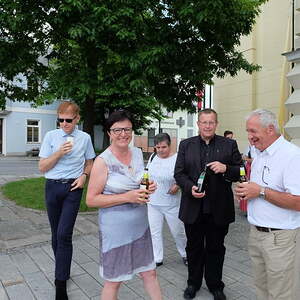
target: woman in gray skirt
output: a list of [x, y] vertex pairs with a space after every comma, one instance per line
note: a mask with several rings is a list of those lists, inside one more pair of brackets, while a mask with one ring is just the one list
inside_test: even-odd
[[[112, 144], [101, 154], [95, 160], [90, 177], [86, 201], [89, 207], [99, 207], [100, 275], [105, 281], [101, 296], [101, 300], [116, 300], [119, 288], [122, 282], [131, 279], [134, 275], [139, 273], [143, 280], [145, 289], [152, 300], [162, 300], [161, 293], [156, 274], [147, 211], [148, 196], [144, 190], [138, 188], [143, 172], [144, 166], [142, 153], [140, 149], [128, 146], [132, 138], [133, 122], [129, 113], [123, 110], [114, 112], [109, 116], [106, 127]], [[156, 186], [153, 182], [148, 189], [150, 193], [155, 190]]]

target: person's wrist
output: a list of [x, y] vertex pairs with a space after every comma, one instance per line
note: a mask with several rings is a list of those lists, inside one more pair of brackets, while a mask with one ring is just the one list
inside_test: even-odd
[[84, 177], [88, 177], [88, 173], [84, 172], [81, 174], [86, 176]]
[[259, 192], [259, 197], [263, 199], [266, 199], [266, 188], [262, 186], [261, 185]]

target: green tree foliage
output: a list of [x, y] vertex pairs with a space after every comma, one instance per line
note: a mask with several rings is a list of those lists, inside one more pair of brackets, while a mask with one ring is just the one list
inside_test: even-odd
[[4, 108], [6, 99], [29, 101], [38, 105], [58, 99], [72, 98], [79, 103], [83, 111], [84, 129], [92, 134], [93, 123], [102, 124], [105, 109], [110, 111], [119, 107], [127, 108], [134, 113], [138, 126], [145, 126], [148, 117], [159, 117], [159, 105], [162, 104], [170, 110], [184, 109], [193, 110], [196, 90], [202, 88], [205, 83], [211, 84], [214, 76], [222, 77], [226, 74], [236, 75], [239, 70], [244, 70], [250, 73], [257, 70], [258, 66], [248, 63], [240, 52], [236, 51], [241, 36], [249, 34], [259, 11], [259, 6], [267, 0], [199, 0], [193, 1], [171, 0], [10, 0], [0, 0], [0, 103]]

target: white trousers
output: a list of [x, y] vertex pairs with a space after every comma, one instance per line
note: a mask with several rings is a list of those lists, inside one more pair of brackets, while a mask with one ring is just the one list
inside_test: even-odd
[[156, 263], [163, 261], [163, 238], [162, 234], [164, 218], [165, 218], [170, 229], [170, 231], [175, 241], [177, 249], [181, 257], [186, 257], [186, 253], [185, 249], [186, 245], [186, 236], [183, 222], [178, 218], [179, 206], [161, 206], [148, 204], [148, 216], [153, 245], [154, 259]]

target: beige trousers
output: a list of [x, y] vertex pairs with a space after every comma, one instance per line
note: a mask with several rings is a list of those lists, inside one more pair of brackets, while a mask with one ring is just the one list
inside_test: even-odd
[[251, 225], [249, 240], [249, 254], [252, 262], [254, 275], [254, 282], [257, 296], [257, 300], [296, 300], [294, 295], [294, 290], [296, 247], [296, 238], [298, 229], [292, 230], [280, 230], [268, 232], [261, 232], [256, 229], [255, 226]]

